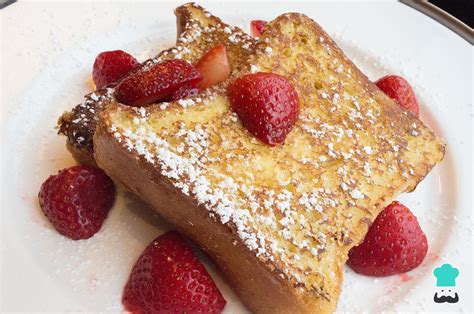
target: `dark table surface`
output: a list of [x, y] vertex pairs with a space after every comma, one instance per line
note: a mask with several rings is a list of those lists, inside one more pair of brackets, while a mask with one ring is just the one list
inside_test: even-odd
[[474, 0], [429, 0], [429, 2], [433, 4], [442, 9], [463, 22], [472, 28], [474, 27]]

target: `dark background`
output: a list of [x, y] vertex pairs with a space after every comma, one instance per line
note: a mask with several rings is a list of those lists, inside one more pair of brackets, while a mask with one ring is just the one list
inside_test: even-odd
[[433, 4], [459, 19], [472, 28], [473, 28], [474, 12], [474, 0], [429, 0], [429, 2]]

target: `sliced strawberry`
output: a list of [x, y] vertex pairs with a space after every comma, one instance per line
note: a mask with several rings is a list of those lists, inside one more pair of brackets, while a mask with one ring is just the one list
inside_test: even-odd
[[189, 245], [184, 240], [178, 232], [170, 231], [156, 238], [145, 250], [136, 263], [124, 289], [122, 300], [126, 310], [133, 313], [221, 313], [227, 303], [212, 279]]
[[406, 110], [411, 111], [417, 118], [419, 115], [419, 106], [414, 92], [412, 88], [408, 82], [402, 77], [393, 75], [389, 75], [381, 78], [375, 83], [385, 94], [396, 101], [400, 106]]
[[263, 31], [264, 28], [267, 23], [266, 21], [260, 20], [254, 20], [252, 21], [251, 22], [251, 34], [255, 37], [259, 37], [262, 35]]
[[167, 98], [183, 86], [194, 86], [201, 81], [202, 78], [198, 71], [189, 63], [183, 60], [178, 59], [174, 60], [166, 60], [156, 64], [147, 70], [139, 71], [129, 76], [117, 85], [116, 90], [116, 98], [122, 103], [132, 106], [142, 106]]
[[115, 188], [112, 181], [101, 169], [89, 166], [81, 165], [61, 170], [57, 175], [50, 176], [42, 185], [38, 196], [41, 209], [57, 231], [61, 234], [74, 240], [91, 238], [101, 227], [107, 215], [115, 200]]
[[126, 52], [121, 50], [116, 50], [114, 51], [108, 51], [100, 53], [96, 58], [93, 67], [93, 80], [95, 85], [98, 90], [117, 81], [122, 78], [140, 63], [132, 56]]
[[408, 208], [395, 200], [381, 212], [369, 229], [363, 242], [358, 246], [351, 249], [349, 256], [348, 265], [357, 272], [369, 276], [387, 276], [406, 272], [415, 268], [422, 262], [427, 252], [428, 246], [427, 239], [416, 218]]
[[170, 101], [176, 101], [182, 99], [191, 98], [196, 96], [199, 94], [200, 90], [199, 88], [191, 86], [184, 86], [180, 88], [175, 92], [171, 95]]
[[226, 46], [223, 44], [219, 44], [211, 49], [203, 55], [196, 65], [196, 69], [201, 73], [203, 79], [198, 85], [199, 88], [204, 89], [225, 81], [229, 76], [231, 72], [231, 67], [227, 55]]
[[285, 77], [272, 73], [264, 73], [260, 72], [258, 73], [245, 75], [237, 79], [228, 86], [227, 92], [232, 108], [237, 114], [246, 128], [260, 140], [267, 144], [274, 146], [283, 142], [288, 134], [294, 126], [299, 114], [299, 98], [295, 89], [292, 85]]

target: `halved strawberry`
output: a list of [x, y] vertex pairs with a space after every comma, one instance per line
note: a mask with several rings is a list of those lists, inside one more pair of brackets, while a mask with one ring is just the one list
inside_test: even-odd
[[122, 300], [126, 310], [132, 313], [221, 313], [227, 303], [201, 262], [178, 232], [170, 231], [158, 237], [146, 248], [134, 266], [132, 272], [124, 289]]
[[284, 77], [274, 73], [269, 73], [257, 72], [259, 73], [245, 75], [237, 79], [228, 86], [227, 92], [232, 108], [237, 114], [245, 127], [261, 141], [272, 146], [282, 143], [295, 124], [299, 113], [299, 97], [293, 85]]
[[389, 75], [379, 79], [375, 84], [388, 96], [396, 101], [400, 106], [406, 110], [411, 111], [417, 118], [419, 115], [419, 106], [414, 92], [407, 80], [402, 77], [394, 75]]
[[50, 176], [42, 185], [38, 196], [41, 209], [57, 231], [61, 234], [73, 240], [86, 239], [91, 237], [98, 232], [114, 202], [115, 198], [115, 187], [113, 181], [101, 169], [84, 165], [80, 165], [64, 169], [58, 172], [58, 174]]
[[427, 239], [416, 218], [410, 210], [399, 202], [394, 201], [381, 212], [369, 229], [364, 240], [359, 246], [352, 248], [349, 254], [348, 265], [357, 272], [369, 276], [387, 276], [399, 273], [404, 273], [418, 266], [423, 260], [427, 252], [428, 246]]
[[259, 37], [262, 35], [263, 31], [264, 28], [267, 23], [266, 21], [260, 20], [254, 20], [252, 21], [251, 22], [251, 34], [255, 37]]
[[202, 75], [202, 81], [198, 85], [199, 88], [203, 89], [207, 88], [224, 81], [228, 78], [231, 72], [231, 67], [227, 55], [226, 45], [220, 44], [214, 47], [205, 53], [197, 63], [196, 66], [197, 71]]
[[96, 58], [93, 67], [93, 80], [95, 85], [98, 90], [104, 87], [113, 83], [122, 78], [140, 63], [132, 56], [126, 52], [121, 50], [116, 50], [114, 51], [108, 51], [100, 53]]
[[116, 96], [119, 102], [132, 106], [142, 106], [167, 98], [183, 86], [189, 86], [193, 87], [201, 81], [202, 77], [198, 71], [188, 62], [180, 59], [174, 60], [166, 60], [156, 64], [147, 70], [139, 71], [129, 76], [117, 85], [116, 90]]

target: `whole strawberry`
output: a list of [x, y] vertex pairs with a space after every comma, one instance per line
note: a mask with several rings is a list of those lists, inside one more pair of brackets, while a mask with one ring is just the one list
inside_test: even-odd
[[132, 272], [124, 289], [122, 300], [125, 310], [134, 313], [220, 313], [225, 306], [226, 302], [212, 279], [189, 245], [185, 241], [177, 231], [170, 231], [156, 238], [144, 251], [134, 266]]
[[363, 242], [358, 246], [353, 248], [349, 253], [348, 265], [357, 272], [369, 276], [387, 276], [410, 271], [419, 265], [425, 257], [428, 248], [427, 239], [416, 218], [407, 207], [396, 201], [394, 201], [381, 212], [369, 229]]
[[202, 78], [200, 73], [189, 62], [179, 59], [173, 60], [166, 60], [156, 64], [147, 70], [139, 71], [127, 77], [117, 85], [116, 90], [117, 99], [122, 103], [131, 106], [142, 106], [168, 98], [175, 92], [183, 86], [194, 87], [200, 82]]
[[89, 166], [82, 165], [72, 167], [59, 171], [57, 175], [50, 176], [42, 185], [38, 194], [40, 206], [46, 216], [58, 232], [63, 235], [74, 240], [91, 238], [100, 228], [115, 200], [115, 188], [111, 179], [100, 169]]
[[232, 108], [237, 114], [245, 127], [260, 140], [269, 145], [274, 146], [283, 142], [296, 123], [299, 113], [299, 97], [293, 85], [284, 77], [277, 74], [258, 72], [259, 73], [245, 75], [237, 79], [228, 86], [227, 92]]
[[93, 80], [95, 85], [98, 90], [117, 81], [122, 78], [140, 63], [132, 56], [126, 52], [121, 50], [116, 50], [114, 51], [108, 51], [100, 53], [96, 58], [93, 67]]
[[393, 75], [389, 75], [381, 78], [375, 84], [388, 96], [396, 101], [400, 106], [406, 110], [411, 111], [417, 118], [419, 115], [419, 106], [414, 92], [412, 88], [408, 82], [404, 78], [397, 76]]
[[251, 34], [255, 37], [259, 37], [262, 35], [263, 31], [264, 28], [267, 23], [266, 21], [262, 20], [252, 20], [250, 26], [251, 30]]

